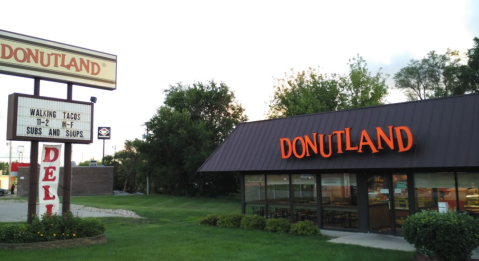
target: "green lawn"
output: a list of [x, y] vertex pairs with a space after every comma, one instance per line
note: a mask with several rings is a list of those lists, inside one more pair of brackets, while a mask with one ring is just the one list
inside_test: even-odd
[[115, 196], [93, 197], [72, 197], [72, 203], [104, 208], [132, 210], [146, 218], [142, 219], [122, 218], [102, 218], [106, 224], [107, 244], [77, 248], [46, 250], [33, 250], [1, 251], [0, 256], [7, 260], [139, 260], [303, 260], [412, 260], [413, 252], [408, 252], [376, 249], [356, 246], [328, 243], [329, 238], [325, 236], [303, 237], [287, 234], [276, 234], [259, 231], [247, 231], [239, 229], [229, 229], [196, 225], [198, 218], [211, 213], [224, 213], [239, 212], [240, 206], [238, 199], [213, 199], [176, 197], [160, 195], [149, 196]]

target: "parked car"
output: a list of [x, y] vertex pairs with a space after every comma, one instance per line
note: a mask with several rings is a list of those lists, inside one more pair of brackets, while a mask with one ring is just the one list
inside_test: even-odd
[[3, 189], [0, 188], [0, 196], [4, 196], [2, 195], [7, 194], [7, 190]]

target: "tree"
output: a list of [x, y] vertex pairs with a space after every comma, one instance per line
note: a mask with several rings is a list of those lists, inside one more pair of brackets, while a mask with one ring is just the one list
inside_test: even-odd
[[468, 59], [467, 64], [456, 63], [446, 67], [443, 72], [445, 87], [446, 87], [445, 92], [446, 95], [458, 95], [470, 93], [474, 93], [479, 92], [479, 38], [473, 38], [474, 43], [474, 47], [468, 50], [465, 55]]
[[347, 109], [378, 105], [382, 103], [382, 99], [387, 95], [387, 87], [384, 76], [380, 70], [373, 77], [366, 67], [366, 62], [360, 55], [349, 60], [349, 73], [346, 75], [333, 74], [329, 75], [321, 73], [317, 70], [312, 68], [295, 74], [292, 70], [290, 75], [286, 74], [284, 79], [277, 79], [274, 96], [270, 103], [268, 115], [269, 118], [274, 118]]
[[443, 97], [472, 93], [479, 91], [479, 39], [474, 37], [474, 47], [468, 50], [465, 55], [468, 59], [467, 64], [462, 63], [459, 52], [448, 49], [445, 54], [439, 54], [434, 51], [429, 52], [426, 57], [420, 60], [411, 60], [408, 65], [395, 74], [394, 78], [396, 87], [403, 90], [409, 100], [422, 100], [430, 98]]
[[[205, 84], [198, 82], [190, 86], [181, 84], [172, 85], [166, 92], [166, 96], [164, 104], [150, 120], [146, 125], [152, 134], [147, 137], [147, 146], [143, 148], [144, 152], [148, 153], [149, 167], [152, 171], [152, 182], [161, 192], [183, 195], [212, 195], [232, 193], [237, 189], [234, 175], [224, 174], [219, 175], [215, 174], [196, 173], [197, 169], [224, 140], [239, 123], [246, 121], [247, 117], [243, 115], [244, 109], [236, 102], [234, 94], [226, 84], [211, 81]], [[227, 187], [230, 191], [223, 191]]]
[[3, 173], [3, 175], [9, 175], [9, 164], [5, 162], [0, 162], [0, 173]]
[[118, 164], [114, 174], [115, 176], [115, 184], [122, 184], [121, 190], [125, 191], [134, 192], [140, 189], [137, 183], [142, 172], [143, 164], [144, 164], [141, 160], [139, 150], [143, 146], [144, 142], [140, 140], [136, 139], [134, 141], [126, 140], [124, 144], [124, 149], [115, 153], [114, 158], [115, 163], [113, 163], [113, 160], [108, 159], [112, 165]]
[[385, 75], [381, 72], [381, 68], [373, 77], [367, 68], [367, 63], [361, 56], [357, 55], [357, 57], [349, 60], [349, 75], [341, 77], [346, 94], [347, 101], [345, 105], [346, 108], [358, 108], [381, 105], [383, 99], [387, 94], [388, 87], [386, 83], [386, 77], [389, 75]]
[[319, 73], [319, 69], [310, 68], [306, 71], [302, 71], [295, 74], [293, 69], [290, 75], [286, 74], [284, 79], [277, 79], [274, 96], [269, 106], [268, 119], [313, 113], [340, 110], [345, 107], [346, 97], [341, 91], [340, 80], [335, 74], [329, 76], [325, 74]]
[[434, 51], [430, 51], [426, 57], [420, 60], [411, 60], [409, 64], [394, 75], [395, 85], [398, 89], [402, 89], [409, 100], [422, 100], [430, 98], [443, 96], [445, 88], [443, 82], [442, 72], [451, 61], [451, 52], [448, 51], [446, 54], [438, 54]]

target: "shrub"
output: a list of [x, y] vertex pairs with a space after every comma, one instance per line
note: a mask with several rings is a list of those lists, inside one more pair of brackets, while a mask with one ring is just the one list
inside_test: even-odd
[[406, 220], [403, 226], [404, 238], [415, 247], [417, 252], [427, 257], [436, 258], [439, 260], [469, 260], [474, 249], [479, 246], [479, 226], [473, 218], [466, 213], [460, 213], [452, 211], [445, 213], [439, 213], [435, 211], [425, 211], [409, 216]]
[[216, 226], [218, 221], [220, 217], [219, 215], [215, 214], [210, 214], [204, 217], [200, 218], [199, 223], [201, 225], [203, 225]]
[[311, 221], [307, 220], [305, 221], [300, 221], [296, 223], [291, 226], [291, 231], [290, 231], [292, 234], [303, 235], [307, 236], [316, 235], [320, 234], [320, 229]]
[[218, 227], [229, 228], [240, 228], [242, 218], [244, 216], [238, 213], [233, 213], [231, 214], [227, 214], [220, 216], [218, 222], [217, 220], [217, 225]]
[[94, 218], [84, 218], [80, 220], [80, 225], [77, 229], [78, 235], [76, 236], [81, 237], [91, 237], [103, 234], [105, 232], [105, 228], [104, 224], [101, 220]]
[[264, 230], [266, 222], [264, 217], [256, 215], [246, 215], [242, 218], [240, 227], [244, 229], [251, 230]]
[[84, 218], [76, 217], [70, 212], [61, 215], [53, 214], [45, 214], [41, 219], [34, 217], [31, 225], [23, 224], [10, 224], [0, 226], [0, 243], [25, 243], [60, 240], [71, 239], [75, 238], [96, 236], [104, 233], [105, 227], [102, 221], [94, 218]]
[[9, 224], [11, 225], [0, 226], [0, 243], [26, 243], [35, 242], [34, 237], [34, 235], [30, 232], [29, 227], [28, 225], [24, 224], [19, 225], [15, 224]]
[[266, 220], [266, 224], [265, 229], [266, 231], [271, 232], [287, 233], [289, 232], [291, 228], [291, 224], [290, 224], [288, 219], [282, 218], [273, 218], [275, 219], [270, 219]]

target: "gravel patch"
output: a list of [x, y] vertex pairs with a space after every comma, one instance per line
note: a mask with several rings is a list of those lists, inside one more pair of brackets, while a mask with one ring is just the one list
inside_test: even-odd
[[[28, 207], [28, 202], [25, 200], [19, 200], [14, 199], [10, 200], [0, 200], [0, 222], [13, 222], [26, 221], [27, 217]], [[83, 206], [85, 205], [79, 205], [71, 204], [71, 210], [73, 214], [82, 217], [117, 217], [138, 218], [142, 218], [133, 211], [118, 209], [105, 209]], [[38, 213], [38, 204], [37, 206], [37, 215]]]
[[91, 207], [88, 207], [83, 205], [79, 205], [71, 204], [71, 210], [74, 214], [75, 211], [82, 211], [99, 213], [112, 214], [119, 215], [123, 217], [136, 218], [142, 218], [134, 212], [129, 210], [117, 209], [103, 209]]

